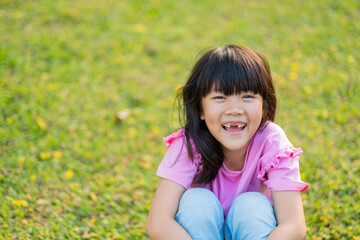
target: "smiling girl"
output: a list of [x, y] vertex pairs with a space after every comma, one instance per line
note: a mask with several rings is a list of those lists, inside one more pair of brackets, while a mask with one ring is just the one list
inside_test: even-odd
[[252, 240], [263, 239], [304, 239], [306, 230], [301, 194], [310, 186], [301, 181], [299, 170], [299, 155], [303, 151], [299, 148], [294, 148], [281, 128], [274, 123], [276, 107], [276, 97], [269, 66], [265, 58], [260, 54], [239, 45], [228, 45], [229, 46], [215, 48], [204, 54], [195, 65], [186, 84], [181, 89], [181, 95], [185, 124], [183, 128], [164, 139], [169, 148], [158, 169], [157, 175], [161, 177], [149, 214], [146, 229], [151, 239], [202, 239], [206, 240], [217, 239], [248, 239]]

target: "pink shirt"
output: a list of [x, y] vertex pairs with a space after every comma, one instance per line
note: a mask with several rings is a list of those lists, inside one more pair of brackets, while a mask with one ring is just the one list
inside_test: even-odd
[[299, 191], [305, 191], [310, 185], [301, 181], [299, 170], [299, 155], [303, 151], [299, 148], [294, 148], [287, 138], [283, 130], [276, 124], [272, 122], [268, 122], [267, 126], [261, 130], [258, 130], [251, 140], [248, 148], [243, 170], [239, 171], [232, 171], [226, 168], [225, 164], [222, 165], [215, 179], [208, 184], [199, 186], [193, 182], [194, 178], [199, 174], [202, 168], [201, 157], [193, 144], [194, 154], [194, 162], [191, 162], [188, 156], [185, 137], [183, 129], [176, 133], [164, 138], [169, 148], [158, 168], [157, 175], [182, 185], [186, 189], [196, 187], [200, 187], [208, 189], [216, 195], [220, 202], [226, 215], [234, 199], [240, 194], [246, 192], [254, 191], [263, 193], [271, 200], [271, 191], [284, 191], [288, 190]]

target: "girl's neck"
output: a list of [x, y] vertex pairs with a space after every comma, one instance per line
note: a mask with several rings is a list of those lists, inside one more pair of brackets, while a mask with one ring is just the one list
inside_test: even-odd
[[224, 163], [227, 169], [228, 169], [232, 171], [240, 171], [244, 168], [247, 150], [247, 147], [246, 149], [240, 152], [239, 151], [235, 152], [224, 152]]

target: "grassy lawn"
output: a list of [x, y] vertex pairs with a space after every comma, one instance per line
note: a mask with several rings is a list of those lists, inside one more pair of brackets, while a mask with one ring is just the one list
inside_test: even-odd
[[148, 239], [144, 229], [148, 210], [158, 181], [155, 172], [166, 150], [162, 137], [170, 134], [180, 126], [174, 104], [176, 89], [183, 84], [200, 51], [206, 48], [233, 43], [241, 44], [263, 53], [270, 62], [279, 100], [276, 122], [282, 126], [293, 144], [305, 150], [300, 162], [303, 180], [310, 183], [310, 189], [303, 194], [307, 226], [307, 239], [360, 239], [360, 70], [360, 4], [359, 0], [277, 1], [220, 1], [210, 0], [188, 1], [133, 0], [129, 1], [108, 0], [46, 1], [1, 0], [0, 8], [0, 239]]

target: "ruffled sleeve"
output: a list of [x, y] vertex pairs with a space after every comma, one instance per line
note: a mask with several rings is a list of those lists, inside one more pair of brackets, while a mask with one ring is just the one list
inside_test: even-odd
[[291, 146], [279, 151], [271, 158], [262, 164], [260, 171], [258, 174], [258, 179], [262, 180], [269, 189], [273, 191], [304, 191], [308, 189], [309, 185], [301, 180], [300, 176], [299, 167], [299, 155], [304, 152], [299, 148], [295, 148]]
[[193, 161], [189, 160], [184, 129], [180, 129], [178, 132], [174, 133], [169, 136], [162, 138], [166, 143], [168, 150], [165, 155], [159, 166], [156, 174], [161, 177], [172, 181], [182, 185], [185, 189], [189, 188], [199, 170], [200, 164], [200, 156], [198, 152], [194, 150], [194, 157]]
[[176, 139], [180, 138], [184, 138], [185, 135], [184, 130], [182, 127], [178, 132], [173, 133], [169, 136], [163, 138], [163, 141], [166, 142], [166, 146], [169, 147], [170, 147], [170, 146]]

